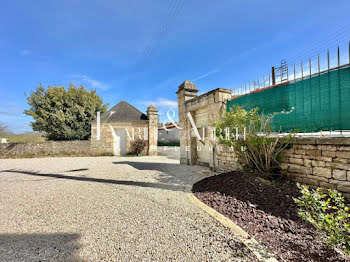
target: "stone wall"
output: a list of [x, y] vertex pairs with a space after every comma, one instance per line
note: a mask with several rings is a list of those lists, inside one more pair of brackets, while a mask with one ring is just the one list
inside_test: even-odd
[[299, 139], [294, 143], [290, 149], [286, 150], [282, 161], [281, 172], [289, 177], [289, 178], [302, 183], [320, 187], [336, 189], [344, 194], [348, 199], [350, 196], [350, 138], [320, 138], [316, 139]]
[[25, 157], [48, 156], [86, 156], [91, 155], [90, 148], [90, 143], [87, 139], [86, 141], [51, 141], [36, 143], [38, 142], [18, 143], [12, 143], [0, 144], [0, 158], [18, 158]]
[[160, 142], [167, 143], [176, 142], [174, 143], [179, 143], [179, 129], [174, 127], [175, 128], [167, 128], [167, 130], [163, 128], [158, 128], [158, 141]]
[[[213, 146], [212, 142], [211, 125], [220, 115], [226, 108], [226, 102], [231, 96], [232, 91], [226, 89], [218, 88], [207, 93], [197, 96], [198, 88], [191, 82], [187, 80], [178, 87], [177, 96], [178, 94], [178, 107], [179, 121], [182, 128], [179, 132], [180, 140], [180, 163], [185, 164], [194, 165], [198, 164], [213, 167], [214, 165], [214, 161], [213, 152], [209, 149]], [[200, 142], [194, 132], [192, 121], [195, 123], [197, 130], [201, 137]]]
[[153, 104], [147, 108], [147, 116], [149, 120], [134, 121], [126, 122], [109, 122], [100, 124], [100, 138], [97, 140], [97, 122], [91, 122], [91, 152], [99, 154], [125, 155], [129, 153], [133, 153], [133, 142], [140, 139], [144, 141], [146, 145], [141, 154], [155, 156], [158, 152], [157, 148], [158, 140], [158, 110]]
[[215, 165], [213, 169], [215, 169], [215, 171], [223, 172], [227, 172], [235, 170], [241, 170], [242, 166], [238, 163], [238, 159], [233, 149], [229, 147], [221, 145], [217, 145], [216, 148], [215, 161]]
[[[214, 121], [220, 118], [220, 114], [226, 109], [227, 100], [231, 98], [231, 91], [226, 89], [219, 88], [208, 92], [199, 96], [197, 94], [198, 90], [195, 84], [187, 80], [179, 86], [177, 91], [178, 99], [179, 124], [183, 128], [180, 131], [180, 163], [190, 165], [205, 165], [210, 167], [216, 171], [223, 172], [238, 170], [242, 168], [237, 162], [237, 158], [235, 152], [230, 148], [218, 144], [215, 140], [211, 138], [209, 132]], [[285, 174], [290, 179], [316, 187], [333, 188], [338, 190], [343, 193], [348, 198], [350, 198], [350, 138], [320, 138], [316, 139], [297, 139], [284, 153], [281, 168], [281, 173]], [[199, 140], [196, 134], [191, 121], [194, 122], [198, 132], [203, 138]], [[192, 120], [188, 119], [190, 114]]]
[[[291, 144], [290, 148], [285, 150], [282, 158], [281, 169], [281, 173], [286, 175], [289, 179], [295, 181], [315, 187], [319, 187], [336, 189], [344, 194], [348, 198], [350, 198], [350, 138], [327, 138], [307, 139], [299, 138]], [[217, 145], [217, 150], [215, 156], [215, 171], [224, 172], [239, 170], [243, 167], [237, 161], [237, 157], [234, 151], [230, 148], [225, 146]]]
[[[90, 147], [92, 152], [98, 154], [107, 154], [116, 155], [114, 145], [115, 139], [113, 135], [111, 127], [113, 128], [116, 135], [120, 137], [120, 142], [125, 143], [125, 152], [120, 152], [122, 156], [132, 151], [132, 141], [136, 140], [140, 135], [147, 143], [147, 144], [142, 154], [148, 154], [148, 135], [149, 121], [141, 121], [139, 122], [114, 122], [106, 124], [101, 127], [100, 134], [100, 140], [97, 140], [96, 137], [97, 128], [96, 123], [92, 123], [91, 127], [91, 142]], [[133, 133], [134, 137], [132, 139]]]

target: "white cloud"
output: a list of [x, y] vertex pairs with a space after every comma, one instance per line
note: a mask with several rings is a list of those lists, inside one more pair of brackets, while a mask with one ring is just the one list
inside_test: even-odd
[[219, 69], [216, 69], [209, 71], [204, 74], [201, 75], [191, 80], [194, 81], [195, 81], [208, 77], [208, 76], [216, 73], [219, 72]]
[[14, 113], [6, 111], [0, 111], [0, 115], [5, 115], [10, 116], [17, 115], [17, 113]]
[[178, 104], [177, 101], [171, 100], [164, 98], [158, 98], [157, 100], [151, 101], [144, 101], [141, 103], [147, 106], [148, 106], [152, 104], [156, 106], [157, 107], [165, 107], [170, 109], [174, 109], [177, 108]]
[[73, 77], [78, 79], [84, 83], [92, 87], [93, 88], [98, 89], [105, 90], [109, 88], [109, 86], [105, 84], [100, 81], [91, 78], [86, 75], [73, 75]]
[[155, 84], [154, 89], [161, 89], [166, 90], [164, 89], [172, 88], [178, 83], [179, 79], [178, 77], [170, 77], [162, 81], [156, 85]]
[[9, 104], [5, 104], [7, 105], [0, 105], [0, 115], [13, 116], [18, 116], [23, 114], [24, 110], [24, 109], [15, 105]]
[[159, 117], [159, 121], [162, 122], [169, 122], [174, 121], [174, 122], [178, 121], [177, 110], [178, 105], [177, 101], [172, 100], [165, 98], [157, 98], [156, 100], [150, 101], [152, 100], [147, 101], [143, 101], [139, 102], [140, 104], [145, 106], [147, 107], [152, 104], [156, 106], [158, 110]]

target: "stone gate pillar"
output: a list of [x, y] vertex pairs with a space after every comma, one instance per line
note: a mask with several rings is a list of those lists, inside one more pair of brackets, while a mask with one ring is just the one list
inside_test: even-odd
[[153, 105], [150, 105], [147, 110], [147, 115], [149, 119], [148, 136], [148, 144], [149, 142], [148, 151], [148, 155], [153, 156], [159, 155], [158, 154], [157, 148], [158, 138], [158, 112], [157, 108]]
[[197, 96], [198, 88], [197, 90], [196, 85], [188, 80], [186, 80], [178, 87], [178, 91], [176, 93], [178, 96], [178, 104], [179, 124], [182, 129], [179, 130], [180, 142], [180, 163], [189, 165], [193, 164], [194, 157], [191, 153], [192, 142], [190, 136], [190, 132], [191, 128], [186, 117], [187, 114], [185, 102]]

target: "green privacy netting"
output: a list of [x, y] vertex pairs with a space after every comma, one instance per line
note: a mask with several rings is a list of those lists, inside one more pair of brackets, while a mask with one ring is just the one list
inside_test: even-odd
[[242, 96], [227, 102], [227, 112], [231, 109], [233, 105], [239, 105], [247, 109], [259, 107], [259, 110], [265, 114], [272, 113], [276, 113], [285, 111], [290, 113], [285, 113], [277, 114], [273, 119], [273, 129], [276, 131], [280, 130], [286, 132], [298, 130], [301, 132], [311, 132], [335, 130], [350, 130], [350, 67], [345, 67], [320, 74], [306, 79], [283, 85], [268, 88], [262, 91]]

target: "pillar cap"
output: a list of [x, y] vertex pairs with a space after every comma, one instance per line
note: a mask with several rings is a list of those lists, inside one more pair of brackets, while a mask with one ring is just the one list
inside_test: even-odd
[[195, 84], [188, 80], [185, 80], [178, 88], [178, 89], [177, 93], [182, 90], [184, 90], [196, 93], [198, 92], [198, 89], [197, 89]]
[[147, 114], [152, 113], [158, 113], [158, 111], [155, 105], [151, 104], [147, 109]]

